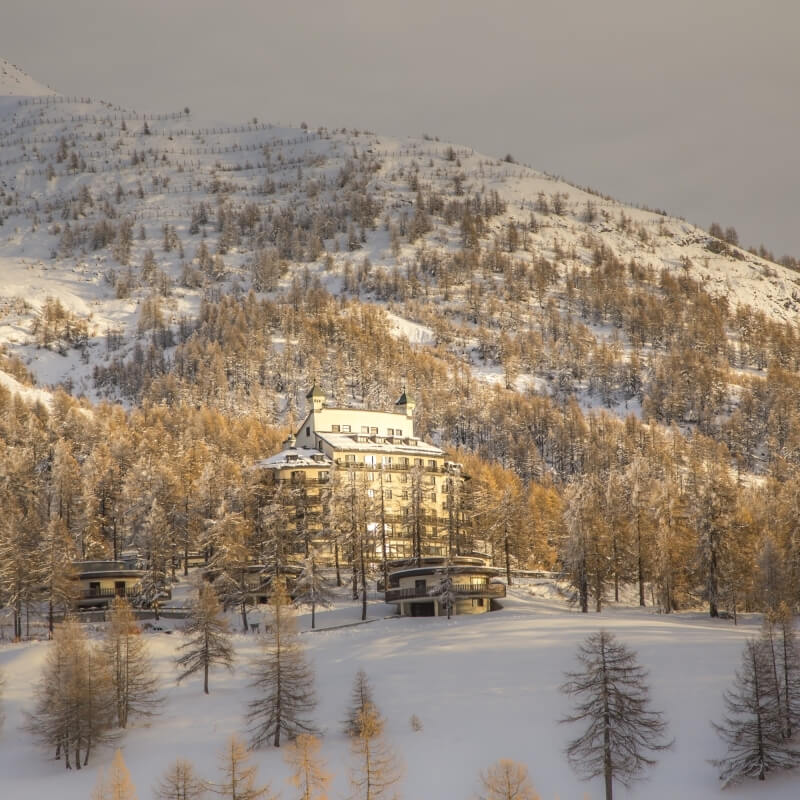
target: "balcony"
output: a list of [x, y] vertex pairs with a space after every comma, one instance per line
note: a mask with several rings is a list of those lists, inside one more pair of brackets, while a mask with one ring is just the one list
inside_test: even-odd
[[141, 592], [141, 587], [137, 585], [123, 588], [94, 588], [81, 590], [78, 600], [82, 601], [107, 600], [117, 597], [134, 598], [139, 596]]
[[[506, 586], [501, 583], [492, 583], [479, 585], [464, 583], [454, 583], [452, 588], [455, 595], [465, 597], [478, 597], [501, 598], [506, 596]], [[418, 598], [435, 598], [441, 594], [439, 584], [422, 588], [413, 587], [390, 589], [385, 594], [385, 603], [391, 603]]]

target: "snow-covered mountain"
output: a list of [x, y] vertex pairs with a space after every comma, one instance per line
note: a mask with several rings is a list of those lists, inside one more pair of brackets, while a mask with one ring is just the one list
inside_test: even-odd
[[[569, 316], [562, 292], [548, 285], [538, 302], [515, 298], [485, 266], [445, 287], [434, 262], [458, 254], [470, 234], [486, 252], [502, 242], [505, 255], [531, 267], [545, 259], [565, 281], [571, 269], [587, 275], [599, 254], [643, 273], [689, 277], [732, 310], [744, 304], [777, 322], [794, 322], [800, 303], [800, 274], [720, 240], [682, 219], [627, 205], [507, 159], [501, 160], [427, 137], [402, 139], [361, 131], [275, 127], [259, 119], [227, 123], [199, 120], [187, 108], [160, 114], [141, 113], [95, 99], [59, 96], [3, 60], [0, 69], [0, 147], [0, 342], [22, 359], [41, 385], [65, 384], [71, 391], [96, 398], [105, 393], [92, 381], [93, 368], [130, 351], [141, 328], [142, 304], [159, 281], [168, 326], [195, 315], [203, 298], [257, 289], [276, 291], [301, 274], [334, 292], [344, 291], [348, 273], [363, 268], [357, 295], [390, 310], [393, 329], [421, 348], [443, 344], [483, 381], [507, 382], [503, 367], [469, 331], [487, 323], [499, 330], [523, 330], [539, 326], [546, 297]], [[86, 347], [37, 341], [32, 329], [48, 298], [57, 298], [66, 311], [85, 324]], [[422, 261], [433, 265], [402, 300], [375, 289], [375, 272], [405, 283]], [[484, 293], [509, 301], [508, 309], [484, 307], [481, 320], [465, 311], [470, 284], [478, 280]], [[260, 286], [253, 263], [263, 250], [273, 250], [289, 269]], [[515, 375], [513, 385], [547, 393], [555, 392], [552, 368]], [[613, 326], [597, 321], [586, 332], [595, 342], [614, 341], [625, 353], [630, 343]], [[464, 229], [465, 207], [483, 212], [482, 229], [471, 233]], [[606, 399], [606, 404], [626, 415], [638, 404]], [[117, 247], [123, 220], [131, 239], [125, 253]], [[576, 387], [582, 404], [592, 406], [591, 392], [578, 381]], [[235, 233], [229, 245], [221, 242], [226, 214]], [[143, 281], [140, 269], [150, 250], [156, 264], [145, 267], [150, 277]], [[205, 262], [202, 247], [219, 256], [216, 267]], [[107, 346], [112, 331], [119, 349]], [[418, 210], [423, 195], [430, 208]]]

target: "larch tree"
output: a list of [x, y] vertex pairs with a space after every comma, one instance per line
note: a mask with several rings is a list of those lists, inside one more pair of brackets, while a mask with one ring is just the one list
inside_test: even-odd
[[279, 748], [282, 736], [291, 739], [303, 733], [314, 733], [316, 729], [309, 717], [316, 704], [313, 682], [313, 673], [305, 658], [296, 630], [293, 612], [283, 580], [274, 580], [269, 605], [269, 618], [261, 638], [261, 653], [253, 662], [253, 679], [250, 686], [259, 693], [248, 705], [247, 719], [252, 747], [256, 748], [270, 743]]
[[402, 777], [402, 768], [399, 760], [384, 735], [384, 722], [374, 705], [368, 705], [359, 715], [355, 725], [359, 734], [351, 739], [351, 752], [353, 760], [350, 775], [353, 800], [379, 800], [394, 796], [394, 788]]
[[137, 800], [136, 790], [120, 749], [116, 749], [108, 775], [101, 770], [98, 777], [98, 781], [92, 793], [91, 800]]
[[321, 743], [318, 737], [310, 734], [300, 734], [285, 751], [284, 758], [292, 771], [288, 780], [297, 791], [296, 800], [327, 800], [327, 790], [332, 777], [325, 769], [325, 764], [319, 754]]
[[257, 786], [256, 781], [257, 766], [249, 763], [251, 755], [246, 746], [236, 735], [230, 737], [219, 757], [220, 768], [224, 777], [222, 782], [211, 786], [212, 792], [227, 800], [274, 800], [274, 796], [271, 791], [269, 785]]
[[660, 712], [651, 710], [646, 670], [638, 664], [635, 654], [608, 632], [602, 630], [587, 637], [578, 650], [579, 671], [565, 673], [566, 680], [559, 689], [575, 701], [575, 712], [560, 721], [567, 723], [583, 723], [585, 728], [579, 737], [569, 742], [566, 752], [569, 763], [581, 777], [587, 780], [600, 776], [604, 778], [606, 800], [612, 800], [614, 781], [627, 787], [642, 777], [645, 770], [656, 763], [650, 754], [670, 747], [672, 743], [665, 738], [666, 724]]
[[110, 673], [114, 695], [117, 724], [121, 728], [126, 729], [130, 715], [150, 716], [157, 712], [162, 699], [159, 695], [158, 686], [146, 643], [142, 637], [129, 603], [123, 598], [114, 598], [110, 619], [106, 628], [105, 638], [101, 646], [103, 656]]
[[37, 549], [36, 557], [36, 579], [47, 602], [48, 631], [52, 637], [56, 615], [65, 616], [72, 607], [76, 594], [78, 584], [73, 563], [77, 555], [73, 540], [69, 533], [63, 520], [58, 516], [50, 520]]
[[56, 758], [64, 757], [65, 768], [71, 769], [73, 761], [77, 770], [87, 764], [92, 746], [110, 739], [110, 732], [114, 719], [114, 706], [109, 675], [102, 660], [93, 651], [80, 624], [73, 620], [68, 620], [56, 628], [35, 693], [36, 702], [33, 712], [29, 715], [27, 727], [39, 741], [55, 750]]
[[741, 667], [737, 670], [733, 687], [723, 694], [727, 714], [721, 723], [712, 723], [718, 734], [728, 746], [726, 757], [711, 762], [720, 770], [719, 776], [724, 787], [748, 777], [764, 780], [768, 772], [780, 769], [792, 769], [800, 764], [800, 754], [785, 737], [785, 727], [775, 686], [773, 666], [763, 642], [749, 639], [744, 648]]
[[480, 800], [540, 800], [540, 796], [535, 790], [529, 778], [527, 769], [523, 764], [507, 759], [501, 759], [489, 767], [486, 771], [481, 773], [480, 777], [481, 787]]
[[305, 604], [311, 606], [311, 628], [315, 629], [315, 614], [317, 606], [327, 607], [331, 605], [333, 598], [331, 591], [327, 588], [327, 582], [319, 563], [319, 555], [313, 546], [303, 563], [303, 571], [296, 581], [294, 589], [295, 596], [294, 600], [296, 605]]
[[[350, 702], [343, 724], [344, 732], [351, 737], [357, 737], [360, 733], [360, 724], [364, 714], [369, 708], [377, 711], [374, 700], [372, 687], [364, 669], [359, 669], [354, 678]], [[382, 724], [382, 718], [378, 712], [374, 722]]]
[[201, 800], [205, 797], [208, 786], [207, 782], [199, 777], [192, 762], [182, 758], [178, 758], [168, 766], [159, 779], [153, 791], [155, 797], [159, 800]]
[[158, 500], [154, 498], [140, 533], [140, 550], [145, 554], [146, 568], [141, 583], [142, 598], [149, 604], [154, 604], [169, 591], [169, 571], [172, 558], [172, 546], [169, 522], [165, 510]]
[[203, 582], [191, 606], [189, 618], [183, 630], [184, 640], [178, 649], [183, 653], [175, 660], [180, 671], [178, 682], [197, 672], [202, 671], [204, 678], [204, 693], [209, 694], [208, 682], [209, 670], [214, 664], [226, 667], [229, 671], [233, 669], [234, 654], [227, 623], [223, 615], [221, 606], [217, 598], [214, 588]]

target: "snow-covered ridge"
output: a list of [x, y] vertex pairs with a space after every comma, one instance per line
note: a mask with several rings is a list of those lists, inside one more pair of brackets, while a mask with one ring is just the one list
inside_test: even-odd
[[40, 96], [50, 96], [58, 94], [54, 90], [40, 83], [16, 66], [0, 57], [0, 97], [9, 96], [25, 97]]

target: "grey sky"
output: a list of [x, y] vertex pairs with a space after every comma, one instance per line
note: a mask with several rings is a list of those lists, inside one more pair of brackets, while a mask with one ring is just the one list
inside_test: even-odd
[[254, 116], [276, 122], [368, 128], [391, 135], [430, 133], [500, 156], [508, 152], [533, 166], [626, 200], [664, 208], [707, 227], [712, 220], [737, 227], [744, 245], [763, 243], [777, 254], [800, 255], [800, 4], [793, 0], [630, 0], [541, 2], [537, 0], [401, 0], [309, 0], [283, 3], [249, 0], [0, 0], [0, 54], [59, 91], [100, 97], [144, 110], [165, 110], [188, 105], [207, 116], [235, 120]]

